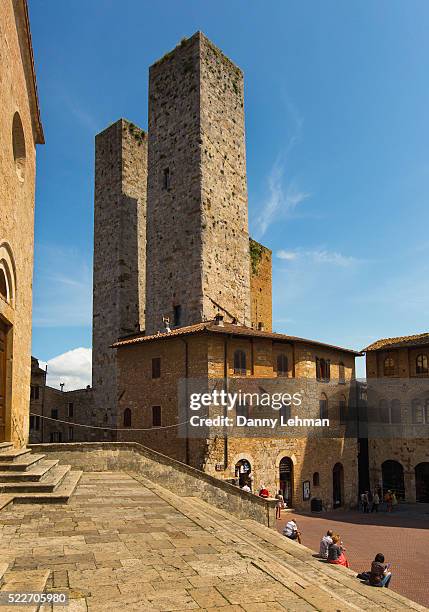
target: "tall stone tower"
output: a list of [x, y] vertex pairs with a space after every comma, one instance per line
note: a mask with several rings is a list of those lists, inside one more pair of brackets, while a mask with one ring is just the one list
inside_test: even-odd
[[250, 266], [248, 225], [243, 86], [243, 73], [201, 33], [197, 32], [152, 66], [149, 75], [149, 116], [147, 242], [146, 332], [151, 334], [162, 328], [162, 316], [169, 316], [172, 326], [188, 325], [212, 318], [220, 311], [228, 321], [235, 319], [241, 324], [250, 325]]
[[144, 329], [146, 244], [147, 140], [146, 133], [130, 122], [121, 119], [96, 136], [95, 149], [94, 257], [93, 280], [93, 348], [92, 379], [94, 391], [94, 406], [93, 423], [102, 426], [121, 426], [116, 421], [117, 389], [116, 351], [108, 347], [120, 337], [136, 333]]

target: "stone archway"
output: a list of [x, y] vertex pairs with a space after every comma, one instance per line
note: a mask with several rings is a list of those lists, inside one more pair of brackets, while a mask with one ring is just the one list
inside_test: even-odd
[[382, 463], [382, 469], [383, 496], [388, 490], [395, 492], [397, 499], [405, 499], [405, 494], [404, 473], [403, 466], [398, 461], [392, 460], [387, 460]]
[[279, 480], [280, 484], [279, 488], [282, 493], [285, 502], [287, 507], [291, 508], [293, 501], [294, 475], [294, 465], [292, 459], [289, 457], [283, 457], [280, 462], [279, 467]]

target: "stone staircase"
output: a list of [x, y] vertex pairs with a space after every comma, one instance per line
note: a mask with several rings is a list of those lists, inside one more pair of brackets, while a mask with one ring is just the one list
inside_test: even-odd
[[1, 442], [0, 447], [0, 510], [11, 503], [67, 503], [78, 483], [82, 473], [81, 471], [72, 471], [70, 465], [60, 465], [58, 460], [47, 459], [45, 454], [33, 454], [31, 449], [24, 448], [17, 451], [10, 442]]

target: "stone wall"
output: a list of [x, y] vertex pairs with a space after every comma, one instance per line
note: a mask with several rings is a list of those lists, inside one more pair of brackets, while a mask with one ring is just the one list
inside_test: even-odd
[[128, 121], [121, 119], [96, 136], [95, 167], [94, 242], [93, 319], [93, 366], [92, 370], [95, 407], [94, 417], [89, 423], [96, 425], [116, 426], [117, 390], [116, 352], [109, 347], [118, 337], [135, 333], [144, 330], [145, 293], [147, 154], [147, 136], [141, 129]]
[[70, 465], [74, 468], [86, 471], [123, 471], [143, 476], [180, 496], [194, 496], [199, 497], [213, 506], [227, 511], [243, 519], [252, 519], [270, 527], [275, 527], [275, 500], [266, 500], [245, 492], [234, 486], [136, 443], [84, 443], [67, 445], [55, 444], [30, 446], [35, 452], [52, 453], [62, 462]]
[[272, 331], [272, 252], [266, 247], [250, 238], [250, 277], [251, 299], [251, 326], [257, 330], [261, 324], [266, 331]]
[[[32, 70], [32, 57], [26, 18], [26, 4], [4, 0], [0, 4], [0, 60], [1, 70], [0, 93], [0, 267], [6, 279], [7, 295], [0, 298], [0, 333], [5, 335], [5, 346], [0, 349], [1, 372], [0, 409], [0, 440], [11, 440], [17, 446], [23, 446], [28, 440], [29, 422], [30, 355], [31, 337], [33, 257], [34, 243], [34, 205], [36, 158], [35, 144], [43, 142], [37, 107]], [[7, 356], [3, 362], [4, 350]]]
[[[236, 462], [245, 457], [252, 465], [255, 487], [264, 482], [273, 494], [279, 486], [279, 464], [282, 458], [290, 457], [294, 465], [294, 479], [293, 504], [298, 509], [309, 510], [310, 501], [303, 501], [302, 490], [303, 482], [309, 480], [312, 484], [314, 472], [319, 472], [319, 484], [311, 487], [311, 495], [319, 497], [326, 508], [333, 506], [333, 468], [339, 462], [343, 469], [343, 504], [348, 507], [357, 504], [357, 447], [353, 408], [354, 355], [350, 353], [311, 343], [279, 341], [274, 338], [253, 337], [223, 334], [221, 326], [218, 333], [201, 333], [180, 337], [163, 335], [159, 338], [118, 348], [120, 391], [119, 413], [130, 410], [133, 428], [146, 431], [120, 431], [122, 440], [138, 442], [222, 479], [234, 478]], [[286, 438], [274, 435], [270, 438], [229, 435], [226, 444], [224, 432], [218, 435], [214, 429], [197, 439], [191, 435], [187, 440], [179, 435], [184, 433], [178, 426], [185, 414], [179, 412], [179, 387], [186, 377], [193, 383], [194, 379], [206, 380], [215, 379], [234, 388], [248, 389], [253, 380], [266, 379], [267, 390], [272, 381], [282, 384], [287, 381], [305, 391], [305, 416], [319, 417], [320, 399], [325, 396], [328, 407], [328, 415], [332, 424], [328, 437], [306, 438], [302, 429], [298, 429]], [[331, 382], [316, 382], [316, 357], [331, 359]], [[245, 378], [234, 374], [234, 352], [239, 349], [245, 352], [247, 373]], [[277, 354], [287, 355], [289, 368], [286, 377], [277, 376]], [[152, 406], [161, 406], [162, 428], [152, 427]], [[160, 359], [160, 378], [152, 379], [152, 362], [153, 358]], [[340, 423], [340, 401], [346, 405], [347, 422]], [[345, 381], [339, 380], [339, 362], [344, 364]]]
[[244, 129], [243, 80], [241, 71], [201, 34], [197, 33], [151, 67], [149, 81], [149, 153], [147, 243], [148, 259], [146, 331], [149, 335], [163, 328], [162, 316], [169, 316], [172, 325], [187, 325], [214, 318], [218, 311], [245, 324], [250, 324], [250, 290]]

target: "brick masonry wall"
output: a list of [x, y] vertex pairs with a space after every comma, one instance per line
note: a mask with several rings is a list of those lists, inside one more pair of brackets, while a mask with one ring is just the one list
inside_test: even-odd
[[[26, 34], [22, 26], [16, 25], [13, 1], [3, 0], [0, 4], [0, 57], [1, 71], [0, 94], [0, 235], [0, 259], [7, 257], [12, 267], [11, 271], [15, 281], [15, 286], [19, 288], [9, 304], [0, 298], [0, 319], [8, 325], [7, 346], [6, 411], [0, 418], [0, 440], [12, 440], [16, 446], [23, 446], [28, 440], [29, 422], [30, 353], [31, 339], [33, 253], [34, 245], [34, 205], [35, 183], [35, 137], [33, 130], [28, 88], [24, 71], [20, 43], [25, 45]], [[18, 174], [14, 158], [12, 131], [15, 112], [19, 114], [24, 134], [25, 150], [21, 179]]]
[[149, 153], [147, 245], [149, 274], [147, 280], [147, 333], [151, 334], [162, 328], [162, 315], [168, 315], [173, 323], [174, 307], [180, 306], [182, 311], [181, 324], [186, 325], [213, 318], [220, 307], [230, 319], [235, 317], [242, 323], [250, 324], [250, 290], [244, 128], [243, 83], [241, 71], [235, 66], [201, 34], [197, 33], [151, 67], [149, 83]]
[[250, 244], [251, 253], [250, 272], [251, 306], [251, 324], [253, 328], [258, 329], [259, 324], [263, 324], [265, 331], [272, 331], [272, 251], [251, 239]]
[[[270, 339], [235, 337], [205, 334], [198, 334], [181, 338], [164, 336], [157, 340], [118, 349], [120, 392], [120, 413], [129, 408], [132, 414], [132, 427], [149, 428], [148, 432], [122, 432], [121, 440], [136, 441], [186, 463], [187, 452], [191, 465], [223, 479], [234, 477], [236, 462], [242, 458], [248, 458], [254, 470], [255, 486], [264, 482], [273, 494], [279, 484], [279, 462], [284, 457], [290, 457], [294, 464], [294, 507], [308, 511], [310, 502], [302, 500], [302, 484], [304, 480], [312, 480], [314, 472], [319, 472], [320, 484], [315, 489], [311, 483], [312, 496], [320, 497], [326, 509], [333, 504], [333, 486], [332, 471], [335, 463], [341, 463], [344, 471], [343, 501], [346, 506], [354, 506], [357, 498], [357, 445], [355, 437], [346, 437], [346, 425], [339, 425], [339, 400], [343, 398], [347, 406], [351, 401], [350, 383], [354, 375], [354, 358], [351, 354], [311, 344], [274, 342]], [[216, 431], [207, 432], [206, 439], [190, 440], [188, 450], [185, 440], [177, 437], [176, 428], [162, 430], [151, 427], [151, 406], [161, 405], [164, 426], [178, 424], [178, 384], [186, 375], [186, 340], [188, 347], [189, 378], [202, 378], [223, 379], [225, 372], [225, 350], [227, 357], [226, 369], [231, 386], [235, 379], [243, 388], [254, 378], [276, 379], [277, 355], [281, 352], [288, 356], [289, 377], [292, 382], [293, 369], [304, 380], [299, 380], [300, 388], [304, 385], [306, 404], [306, 416], [319, 417], [319, 400], [325, 393], [328, 403], [329, 417], [337, 428], [335, 437], [323, 438], [303, 438], [302, 430], [288, 438], [228, 437], [228, 457], [224, 456], [225, 446], [223, 437], [216, 437]], [[331, 359], [331, 383], [316, 383], [315, 356]], [[246, 353], [247, 375], [244, 381], [233, 373], [234, 352], [238, 348]], [[153, 380], [151, 365], [154, 357], [161, 358], [161, 377]], [[338, 384], [338, 369], [340, 361], [345, 365], [346, 384]], [[216, 465], [226, 463], [226, 468], [219, 472]]]
[[93, 379], [95, 410], [91, 423], [97, 425], [105, 423], [111, 427], [116, 425], [117, 392], [116, 353], [110, 346], [118, 337], [138, 332], [144, 328], [145, 290], [147, 155], [147, 136], [141, 129], [123, 118], [96, 136], [95, 172], [94, 241], [93, 330]]

